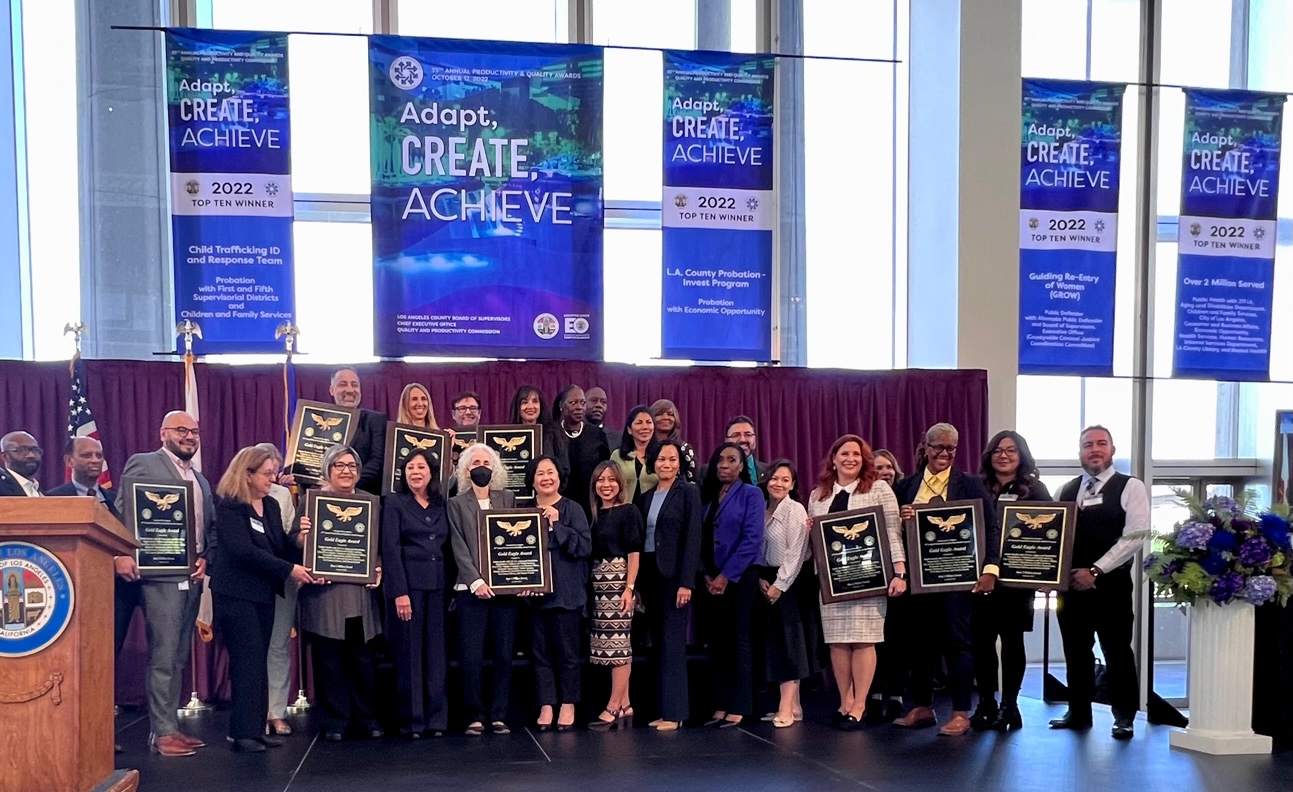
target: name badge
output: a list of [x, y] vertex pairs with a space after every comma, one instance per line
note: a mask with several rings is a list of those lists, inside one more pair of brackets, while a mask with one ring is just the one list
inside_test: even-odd
[[262, 522], [258, 520], [253, 519], [249, 521], [253, 530], [259, 533], [264, 534], [265, 530], [264, 526]]
[[1081, 508], [1085, 508], [1095, 506], [1103, 505], [1103, 495], [1101, 494], [1090, 498], [1084, 501], [1080, 504]]
[[998, 502], [1013, 502], [1018, 500], [1018, 494], [1002, 494], [998, 496]]
[[190, 582], [187, 580], [180, 582], [177, 585], [178, 590], [183, 591], [188, 591], [190, 588]]

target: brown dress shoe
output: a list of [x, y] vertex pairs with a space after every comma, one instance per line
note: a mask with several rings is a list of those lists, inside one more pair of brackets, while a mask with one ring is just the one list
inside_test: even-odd
[[205, 747], [206, 743], [199, 739], [183, 733], [184, 732], [178, 732], [174, 735], [178, 738], [186, 745], [190, 748], [195, 749]]
[[195, 756], [195, 750], [186, 743], [181, 740], [178, 734], [174, 734], [156, 738], [151, 745], [152, 752], [165, 757]]
[[971, 724], [970, 720], [965, 713], [956, 712], [948, 722], [940, 729], [938, 733], [943, 736], [959, 736], [963, 735], [971, 728]]
[[920, 707], [918, 706], [909, 711], [907, 714], [893, 721], [893, 725], [904, 728], [922, 728], [934, 725], [938, 722], [934, 710], [929, 707]]

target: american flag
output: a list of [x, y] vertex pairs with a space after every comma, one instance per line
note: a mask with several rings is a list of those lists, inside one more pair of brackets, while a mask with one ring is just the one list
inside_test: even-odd
[[[67, 434], [69, 441], [78, 437], [89, 437], [99, 440], [99, 432], [88, 401], [88, 390], [85, 384], [85, 366], [78, 352], [73, 358], [70, 366], [71, 380]], [[111, 477], [105, 460], [104, 466], [99, 479], [100, 486], [111, 487]], [[71, 481], [71, 471], [69, 467], [66, 472], [67, 480]]]

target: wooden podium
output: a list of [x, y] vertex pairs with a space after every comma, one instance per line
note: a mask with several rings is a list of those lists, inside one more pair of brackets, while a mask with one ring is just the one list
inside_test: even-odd
[[90, 497], [8, 498], [0, 498], [0, 718], [0, 790], [79, 792], [101, 790], [126, 791], [138, 789], [138, 771], [114, 771], [114, 556], [132, 552], [138, 543], [106, 508]]

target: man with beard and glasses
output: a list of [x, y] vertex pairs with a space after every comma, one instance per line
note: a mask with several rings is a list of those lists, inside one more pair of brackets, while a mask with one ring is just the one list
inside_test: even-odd
[[0, 439], [0, 462], [4, 463], [0, 470], [0, 496], [23, 497], [39, 497], [44, 495], [36, 478], [43, 458], [43, 451], [33, 436], [25, 431], [17, 431], [6, 434]]
[[1093, 642], [1098, 635], [1105, 660], [1108, 694], [1114, 721], [1112, 737], [1121, 741], [1134, 737], [1134, 718], [1139, 706], [1138, 678], [1132, 646], [1134, 615], [1132, 603], [1133, 581], [1129, 561], [1143, 541], [1140, 537], [1150, 529], [1151, 506], [1144, 482], [1118, 472], [1112, 467], [1115, 450], [1110, 431], [1098, 425], [1086, 428], [1080, 435], [1080, 461], [1085, 474], [1067, 483], [1059, 492], [1058, 501], [1076, 501], [1078, 508], [1069, 591], [1059, 594], [1057, 614], [1067, 664], [1069, 707], [1064, 716], [1049, 723], [1052, 728], [1082, 730], [1092, 727], [1091, 703], [1095, 693]]
[[[147, 578], [139, 584], [147, 631], [149, 655], [146, 684], [150, 724], [149, 746], [153, 752], [168, 757], [193, 755], [205, 743], [180, 731], [177, 714], [184, 686], [183, 671], [187, 664], [208, 561], [216, 553], [214, 530], [215, 513], [210, 482], [191, 464], [200, 447], [200, 431], [197, 421], [186, 412], [172, 411], [164, 417], [160, 430], [161, 449], [131, 456], [123, 469], [121, 491], [129, 501], [134, 483], [166, 483], [193, 482], [195, 497], [193, 504], [197, 561], [193, 574]], [[116, 574], [123, 582], [140, 581], [135, 558], [127, 555], [115, 558]], [[134, 509], [128, 504], [123, 510], [126, 527], [134, 531]]]

